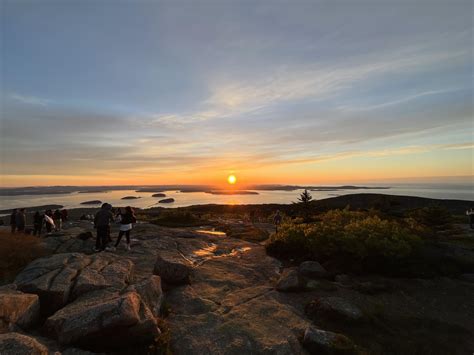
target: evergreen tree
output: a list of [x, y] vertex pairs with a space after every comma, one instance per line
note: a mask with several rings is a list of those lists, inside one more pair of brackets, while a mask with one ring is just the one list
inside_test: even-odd
[[307, 221], [309, 220], [310, 210], [310, 203], [313, 198], [307, 189], [305, 189], [304, 192], [303, 191], [298, 199], [298, 205], [299, 203], [302, 207], [305, 221]]

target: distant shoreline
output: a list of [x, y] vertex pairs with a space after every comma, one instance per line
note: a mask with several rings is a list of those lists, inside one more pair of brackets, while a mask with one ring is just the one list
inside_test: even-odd
[[[353, 208], [365, 209], [369, 209], [375, 206], [379, 207], [384, 205], [390, 208], [418, 208], [433, 205], [439, 205], [457, 213], [462, 214], [468, 209], [474, 206], [474, 201], [454, 199], [438, 199], [414, 196], [393, 195], [374, 193], [357, 193], [326, 198], [312, 201], [313, 205], [318, 208], [343, 208], [349, 205]], [[279, 209], [283, 211], [295, 205], [291, 203], [286, 204], [282, 203], [261, 203], [257, 204], [238, 204], [234, 205], [228, 204], [198, 204], [181, 207], [168, 207], [165, 209], [194, 210], [221, 209], [231, 208], [234, 209], [260, 208], [265, 209], [270, 208], [275, 209]], [[31, 206], [19, 206], [16, 208], [25, 208], [28, 213], [36, 210], [41, 211], [48, 209], [60, 209], [64, 207], [60, 205], [50, 204], [51, 205]], [[101, 206], [90, 206], [84, 205], [84, 207], [69, 208], [68, 211], [97, 211]], [[143, 210], [164, 209], [164, 207], [154, 205], [146, 208], [134, 208], [138, 210]], [[6, 214], [11, 213], [12, 209], [0, 210], [0, 214]], [[120, 205], [115, 205], [112, 207], [125, 207]]]
[[391, 187], [385, 186], [365, 186], [349, 185], [335, 186], [313, 185], [309, 186], [299, 185], [272, 185], [264, 184], [262, 185], [256, 185], [248, 186], [243, 189], [237, 190], [234, 192], [230, 189], [224, 189], [206, 185], [162, 185], [154, 187], [128, 186], [98, 186], [94, 187], [88, 186], [61, 186], [39, 187], [5, 188], [0, 188], [0, 196], [45, 195], [78, 193], [82, 194], [91, 193], [104, 193], [112, 191], [130, 190], [134, 190], [139, 193], [142, 192], [159, 193], [169, 191], [178, 191], [182, 193], [202, 192], [213, 194], [259, 194], [254, 191], [292, 191], [305, 189], [313, 191], [330, 191], [353, 190], [388, 189]]

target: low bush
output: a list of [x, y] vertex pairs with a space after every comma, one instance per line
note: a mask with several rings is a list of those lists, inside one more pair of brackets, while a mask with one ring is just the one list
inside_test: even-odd
[[285, 220], [279, 229], [278, 233], [273, 234], [267, 248], [269, 253], [278, 257], [298, 259], [313, 258], [320, 261], [343, 260], [350, 263], [357, 262], [361, 264], [388, 263], [410, 256], [416, 249], [420, 242], [420, 238], [408, 227], [396, 221], [383, 219], [373, 212], [356, 212], [345, 210], [332, 210], [319, 216], [318, 222], [308, 224]]
[[12, 282], [18, 273], [29, 263], [34, 260], [47, 254], [47, 253], [41, 245], [39, 237], [18, 233], [12, 234], [5, 231], [0, 231], [0, 284], [6, 284]]
[[433, 231], [439, 231], [441, 230], [452, 229], [453, 217], [449, 211], [445, 208], [435, 205], [432, 206], [426, 207], [414, 210], [409, 213], [409, 217], [413, 218], [417, 222], [428, 228]]

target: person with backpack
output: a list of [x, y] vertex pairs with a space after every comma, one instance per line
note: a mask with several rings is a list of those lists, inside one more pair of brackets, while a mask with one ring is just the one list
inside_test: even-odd
[[17, 209], [13, 209], [11, 214], [10, 217], [10, 221], [11, 233], [14, 234], [16, 230], [16, 219]]
[[127, 243], [126, 248], [129, 252], [130, 250], [130, 233], [132, 229], [133, 225], [133, 223], [136, 223], [136, 218], [133, 209], [129, 206], [128, 205], [125, 209], [125, 213], [121, 213], [120, 224], [120, 229], [118, 237], [114, 248], [117, 248], [124, 234], [125, 234]]
[[41, 212], [37, 211], [36, 212], [34, 215], [34, 221], [33, 219], [34, 228], [33, 235], [37, 236], [35, 235], [41, 236], [42, 227], [44, 219], [44, 216], [39, 213]]
[[109, 241], [110, 235], [110, 223], [114, 221], [114, 216], [112, 212], [112, 207], [109, 203], [104, 203], [101, 208], [96, 214], [94, 220], [94, 226], [97, 230], [96, 243], [95, 251], [97, 252], [104, 251], [107, 247]]
[[26, 221], [26, 217], [25, 208], [21, 208], [16, 214], [16, 227], [18, 232], [23, 232], [25, 231]]

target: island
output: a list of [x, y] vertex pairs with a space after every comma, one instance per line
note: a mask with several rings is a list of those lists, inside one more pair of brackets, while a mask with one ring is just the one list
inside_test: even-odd
[[167, 199], [163, 199], [158, 202], [160, 203], [171, 203], [175, 202], [174, 198], [165, 198]]
[[162, 193], [155, 193], [157, 194], [153, 194], [152, 197], [166, 197], [166, 194]]
[[139, 199], [142, 197], [132, 196], [126, 196], [120, 199], [123, 200], [128, 200]]
[[86, 201], [79, 204], [83, 205], [97, 205], [102, 203], [102, 201], [98, 200], [92, 200], [90, 201]]
[[213, 190], [204, 192], [215, 195], [259, 195], [259, 193], [255, 191], [237, 190]]

